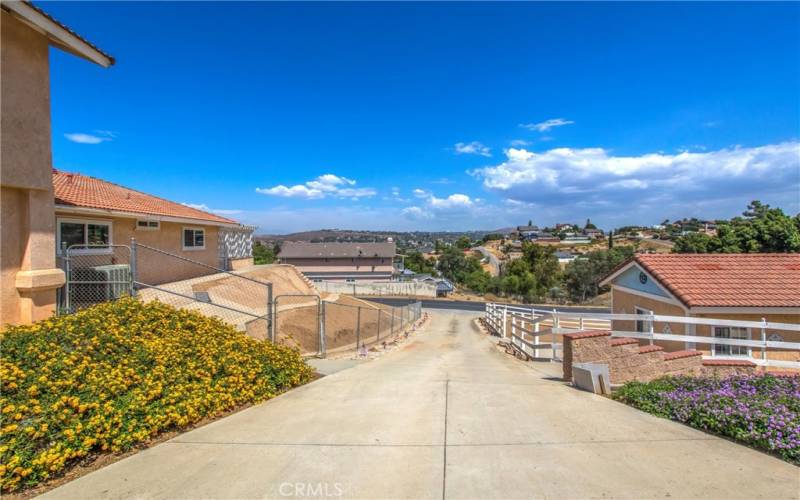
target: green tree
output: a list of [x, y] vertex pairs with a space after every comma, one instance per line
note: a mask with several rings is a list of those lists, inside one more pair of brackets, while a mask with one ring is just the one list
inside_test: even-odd
[[800, 252], [800, 225], [798, 215], [793, 218], [787, 215], [780, 208], [773, 208], [756, 200], [749, 204], [743, 215], [717, 225], [717, 235], [709, 237], [705, 245], [706, 239], [692, 232], [677, 239], [673, 251], [680, 253], [744, 253], [763, 252], [767, 253], [784, 252]]
[[478, 269], [466, 275], [464, 282], [464, 286], [478, 293], [487, 293], [491, 279], [491, 275], [482, 269]]
[[253, 258], [256, 265], [269, 264], [275, 262], [279, 248], [277, 245], [270, 247], [264, 244], [260, 241], [256, 241], [252, 249]]
[[606, 250], [599, 250], [591, 252], [568, 263], [564, 271], [564, 285], [571, 300], [580, 303], [584, 302], [596, 296], [602, 291], [599, 285], [600, 281], [613, 269], [620, 264], [633, 256], [634, 251], [633, 247], [625, 246]]
[[685, 236], [677, 239], [673, 248], [673, 252], [680, 253], [708, 253], [712, 238], [706, 234], [702, 233], [690, 233]]
[[448, 247], [443, 251], [438, 260], [438, 270], [447, 278], [459, 284], [464, 284], [467, 276], [474, 271], [482, 269], [480, 263], [480, 259], [471, 256], [467, 257], [462, 251], [454, 247]]
[[466, 236], [462, 236], [457, 239], [455, 243], [455, 247], [461, 249], [461, 250], [465, 250], [471, 247], [472, 243], [470, 238]]
[[594, 225], [587, 217], [586, 223], [584, 227], [584, 229], [597, 229], [596, 225]]
[[420, 252], [411, 250], [406, 252], [406, 255], [404, 259], [405, 268], [419, 274], [433, 274], [435, 270], [435, 259], [431, 258], [427, 258]]
[[543, 299], [546, 295], [548, 290], [559, 282], [561, 271], [557, 258], [555, 254], [556, 250], [555, 246], [542, 245], [526, 242], [522, 248], [523, 255], [522, 260], [528, 263], [531, 272], [533, 276], [533, 284], [532, 289], [528, 291], [529, 298], [536, 301]]

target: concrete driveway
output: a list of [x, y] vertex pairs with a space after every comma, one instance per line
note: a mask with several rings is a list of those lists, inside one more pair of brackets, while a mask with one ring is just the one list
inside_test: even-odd
[[472, 314], [436, 310], [431, 325], [412, 342], [382, 358], [340, 371], [271, 401], [187, 433], [51, 491], [47, 498], [260, 498], [265, 497], [396, 498], [799, 498], [800, 470], [772, 457], [669, 421], [659, 419], [604, 398], [570, 388], [557, 379], [561, 367], [547, 364], [524, 364], [497, 351], [491, 340], [471, 327]]

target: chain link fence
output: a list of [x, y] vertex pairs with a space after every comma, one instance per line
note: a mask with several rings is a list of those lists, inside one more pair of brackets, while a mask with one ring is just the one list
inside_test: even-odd
[[321, 335], [322, 330], [321, 317], [321, 301], [318, 295], [280, 295], [275, 297], [274, 305], [275, 325], [275, 341], [298, 348], [302, 354], [324, 354], [324, 340]]
[[252, 337], [261, 340], [267, 340], [271, 338], [270, 330], [271, 324], [270, 309], [266, 306], [259, 310], [255, 309], [249, 310], [239, 307], [226, 306], [225, 301], [215, 301], [209, 296], [187, 295], [178, 290], [170, 284], [165, 286], [150, 285], [139, 282], [135, 282], [137, 290], [137, 295], [142, 302], [157, 301], [181, 309], [194, 311], [204, 315], [218, 318], [230, 325]]
[[359, 356], [366, 355], [366, 350], [375, 345], [381, 345], [385, 342], [391, 342], [407, 330], [409, 326], [421, 317], [421, 303], [417, 302], [395, 307], [379, 304], [364, 306], [323, 301], [322, 310], [324, 332], [323, 339], [323, 355], [353, 352], [358, 352]]
[[131, 248], [124, 245], [73, 245], [62, 249], [59, 263], [66, 275], [66, 285], [58, 292], [59, 313], [71, 313], [83, 308], [99, 303], [117, 299], [124, 296], [134, 295], [134, 277]]
[[[273, 341], [293, 346], [306, 355], [326, 355], [330, 353], [364, 352], [372, 346], [392, 341], [421, 316], [421, 302], [397, 306], [372, 303], [341, 296], [336, 302], [323, 300], [316, 294], [273, 296], [271, 283], [225, 270], [153, 247], [132, 241], [130, 245], [76, 245], [62, 250], [61, 264], [67, 276], [67, 282], [60, 292], [60, 313], [70, 313], [87, 306], [133, 294], [143, 302], [156, 301], [219, 318], [256, 339]], [[158, 281], [158, 270], [189, 278], [163, 283]], [[140, 277], [149, 275], [151, 282]]]

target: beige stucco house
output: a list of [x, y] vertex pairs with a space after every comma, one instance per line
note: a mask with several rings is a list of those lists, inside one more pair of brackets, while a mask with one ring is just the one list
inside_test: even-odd
[[[645, 254], [636, 256], [613, 271], [601, 282], [601, 286], [612, 286], [612, 313], [642, 315], [643, 321], [613, 321], [612, 330], [646, 332], [650, 326], [647, 317], [651, 312], [656, 315], [677, 316], [731, 320], [800, 324], [800, 254]], [[761, 339], [761, 329], [746, 327], [702, 325], [656, 322], [653, 327], [655, 333], [708, 336], [731, 339]], [[655, 342], [669, 351], [696, 349], [709, 357], [732, 358], [747, 358], [761, 354], [745, 346], [717, 345], [660, 340]], [[767, 340], [800, 342], [800, 332], [766, 329]], [[792, 350], [767, 349], [768, 359], [787, 361], [800, 361], [800, 352]]]
[[55, 309], [56, 291], [64, 282], [64, 274], [56, 265], [55, 220], [52, 176], [49, 59], [49, 46], [55, 47], [104, 67], [114, 65], [112, 58], [28, 2], [2, 0], [0, 4], [0, 79], [1, 83], [0, 142], [0, 284], [0, 324], [29, 322], [50, 316]]
[[214, 272], [218, 269], [233, 270], [252, 265], [252, 227], [243, 226], [234, 220], [93, 177], [53, 170], [52, 183], [54, 188], [56, 251], [61, 261], [66, 249], [72, 248], [71, 253], [81, 258], [94, 252], [101, 255], [110, 251], [105, 245], [121, 245], [129, 248], [136, 240], [136, 280], [145, 284], [154, 285], [186, 279]]
[[308, 278], [314, 281], [328, 281], [354, 283], [387, 282], [392, 280], [394, 269], [393, 261], [396, 255], [396, 246], [393, 241], [378, 243], [328, 243], [284, 242], [278, 256], [281, 263], [293, 265]]

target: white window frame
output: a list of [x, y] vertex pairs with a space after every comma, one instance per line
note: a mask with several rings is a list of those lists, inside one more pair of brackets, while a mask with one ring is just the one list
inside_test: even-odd
[[99, 225], [103, 225], [108, 226], [108, 231], [109, 239], [107, 247], [89, 248], [78, 250], [73, 250], [70, 254], [110, 254], [114, 250], [110, 247], [113, 245], [113, 222], [110, 220], [88, 219], [61, 217], [56, 217], [56, 255], [62, 255], [61, 222], [80, 224], [85, 225], [84, 234], [84, 244], [86, 244], [88, 236], [88, 224]]
[[[636, 332], [643, 333], [649, 333], [649, 326], [648, 328], [649, 317], [653, 314], [653, 310], [646, 309], [638, 306], [634, 306], [634, 314], [638, 316], [640, 312], [646, 313], [641, 316], [647, 316], [641, 320], [635, 320], [634, 329]], [[638, 326], [640, 321], [645, 329], [639, 330]]]
[[[156, 220], [148, 219], [136, 219], [136, 225], [135, 229], [138, 231], [156, 231], [160, 230], [160, 221]], [[143, 227], [138, 224], [141, 222], [147, 222], [148, 226]], [[148, 225], [155, 222], [156, 226], [152, 227]]]
[[[717, 357], [722, 359], [729, 358], [736, 358], [736, 359], [752, 357], [752, 347], [746, 346], [720, 345], [720, 347], [726, 347], [730, 349], [734, 348], [740, 348], [744, 347], [746, 350], [746, 354], [721, 354], [717, 353], [717, 344], [712, 344], [711, 353], [712, 357]], [[724, 337], [717, 337], [716, 333], [719, 328], [743, 328], [741, 327], [731, 327], [711, 326], [711, 334], [712, 338], [726, 338]], [[748, 327], [744, 329], [747, 335], [746, 340], [752, 340], [752, 329]], [[745, 340], [743, 339], [734, 338], [738, 340]], [[728, 339], [733, 338], [729, 336]]]
[[[206, 249], [206, 229], [203, 227], [186, 226], [182, 228], [180, 235], [181, 241], [181, 247], [183, 251], [201, 251]], [[189, 247], [185, 246], [185, 233], [187, 230], [196, 231], [203, 231], [203, 247], [193, 246]]]

